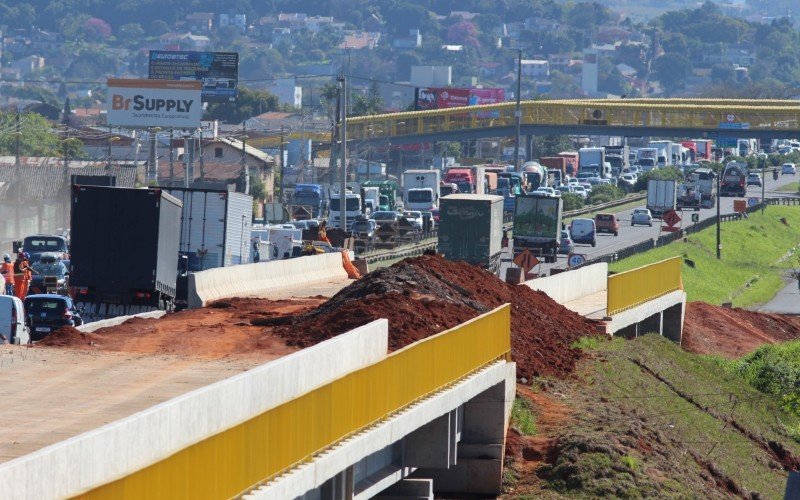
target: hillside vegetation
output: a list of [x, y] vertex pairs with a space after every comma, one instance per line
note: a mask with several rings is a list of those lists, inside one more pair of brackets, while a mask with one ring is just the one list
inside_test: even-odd
[[[521, 451], [511, 463], [507, 477], [509, 498], [586, 498], [605, 497], [628, 498], [782, 498], [788, 471], [800, 465], [800, 446], [791, 436], [799, 418], [782, 411], [775, 399], [743, 383], [738, 376], [720, 369], [717, 361], [685, 352], [671, 342], [655, 334], [633, 340], [583, 344], [595, 355], [586, 361], [579, 379], [568, 381], [540, 381], [534, 384], [535, 401], [546, 397], [570, 408], [565, 426], [549, 435], [522, 437]], [[549, 456], [533, 473], [525, 473], [527, 459]], [[549, 439], [552, 446], [543, 452], [537, 445]], [[534, 417], [546, 405], [533, 405]]]
[[800, 242], [800, 209], [792, 206], [768, 206], [762, 216], [760, 212], [749, 214], [748, 219], [722, 223], [722, 260], [716, 260], [716, 228], [712, 227], [688, 236], [687, 241], [678, 241], [611, 264], [609, 269], [617, 273], [676, 256], [684, 258], [682, 272], [684, 287], [689, 301], [702, 301], [714, 304], [729, 302], [740, 307], [766, 302], [783, 287], [783, 278], [796, 262], [787, 254]]

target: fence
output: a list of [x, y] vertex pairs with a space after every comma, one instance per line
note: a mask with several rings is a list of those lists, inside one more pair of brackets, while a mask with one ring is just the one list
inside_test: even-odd
[[144, 469], [84, 494], [82, 498], [227, 498], [239, 495], [312, 457], [348, 436], [352, 435], [497, 360], [508, 356], [510, 351], [510, 307], [506, 305], [455, 328], [418, 342], [392, 354], [374, 364], [353, 372], [185, 449]]
[[607, 315], [611, 316], [625, 310], [674, 291], [682, 289], [681, 268], [682, 260], [679, 256], [628, 271], [608, 276], [608, 295]]

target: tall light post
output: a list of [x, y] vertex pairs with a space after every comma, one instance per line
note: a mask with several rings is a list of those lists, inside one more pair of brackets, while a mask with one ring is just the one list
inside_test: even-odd
[[514, 167], [517, 172], [521, 171], [519, 152], [521, 137], [521, 75], [522, 53], [522, 49], [516, 49], [518, 56], [516, 100], [515, 118], [516, 116], [516, 131], [514, 157]]
[[120, 138], [117, 136], [111, 136], [108, 140], [108, 151], [107, 168], [111, 168], [112, 156], [112, 143], [115, 142], [120, 141]]

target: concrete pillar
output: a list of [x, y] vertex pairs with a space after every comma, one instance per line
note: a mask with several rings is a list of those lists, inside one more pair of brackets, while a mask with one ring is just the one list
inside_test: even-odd
[[[498, 384], [478, 395], [463, 405], [463, 422], [461, 426], [461, 439], [458, 444], [457, 462], [448, 468], [420, 468], [411, 477], [432, 479], [436, 493], [458, 495], [498, 495], [502, 487], [502, 459], [505, 434], [506, 415], [507, 383], [514, 384], [512, 380]], [[455, 427], [458, 427], [458, 414]]]
[[411, 499], [418, 500], [433, 500], [433, 480], [429, 479], [404, 479], [384, 490], [373, 498], [380, 500], [407, 500]]
[[684, 314], [684, 303], [680, 303], [670, 307], [663, 311], [662, 330], [662, 334], [667, 338], [681, 345]]
[[430, 422], [408, 435], [404, 440], [403, 467], [446, 469], [455, 463], [456, 437], [455, 419], [451, 415], [455, 412], [448, 413]]
[[649, 333], [656, 333], [661, 334], [662, 330], [662, 323], [661, 312], [659, 312], [643, 320], [645, 321], [640, 322], [638, 330], [638, 335], [641, 335]]
[[321, 500], [351, 500], [353, 497], [353, 467], [349, 467], [324, 483], [320, 488], [320, 496]]
[[638, 332], [637, 333], [638, 327], [638, 323], [635, 323], [621, 329], [614, 333], [614, 337], [619, 337], [627, 339], [631, 339], [636, 337]]

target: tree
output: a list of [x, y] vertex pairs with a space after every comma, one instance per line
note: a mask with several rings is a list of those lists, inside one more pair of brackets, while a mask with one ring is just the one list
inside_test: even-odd
[[678, 89], [683, 87], [687, 76], [691, 70], [691, 63], [684, 55], [678, 54], [666, 54], [654, 60], [654, 72], [655, 76], [662, 84], [667, 92], [671, 93]]
[[[61, 141], [47, 120], [38, 114], [27, 113], [20, 116], [19, 126], [20, 134], [20, 156], [58, 156], [61, 148]], [[0, 135], [0, 155], [14, 155], [16, 150], [16, 113], [2, 113], [0, 117], [0, 129], [11, 132]]]
[[478, 40], [478, 31], [473, 23], [466, 21], [462, 21], [452, 25], [448, 31], [447, 37], [447, 41], [451, 43], [480, 48], [480, 43]]
[[544, 157], [557, 156], [558, 153], [572, 149], [572, 143], [568, 136], [564, 136], [549, 135], [535, 137], [533, 143], [534, 155], [538, 155], [538, 157]]
[[352, 105], [352, 116], [360, 116], [377, 114], [382, 113], [385, 107], [383, 99], [380, 95], [377, 83], [373, 82], [367, 94], [359, 94], [355, 95]]
[[129, 23], [123, 25], [119, 28], [119, 32], [120, 36], [126, 40], [131, 41], [137, 41], [145, 36], [144, 30], [140, 24], [136, 23]]
[[264, 112], [273, 111], [279, 109], [278, 97], [266, 91], [261, 91], [240, 87], [238, 96], [235, 102], [230, 102], [210, 103], [206, 112], [206, 119], [218, 120], [231, 124], [237, 124]]
[[582, 208], [584, 205], [584, 200], [580, 195], [572, 193], [562, 193], [563, 207], [563, 211], [569, 211], [576, 210]]

